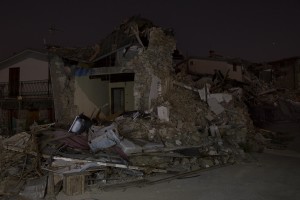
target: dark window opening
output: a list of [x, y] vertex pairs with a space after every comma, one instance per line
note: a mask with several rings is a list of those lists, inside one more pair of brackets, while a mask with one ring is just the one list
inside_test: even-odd
[[134, 81], [134, 73], [119, 73], [121, 74], [116, 74], [100, 75], [93, 75], [88, 78], [93, 79], [101, 79], [103, 81], [110, 81], [111, 83], [114, 82], [127, 82]]
[[101, 59], [95, 63], [95, 67], [108, 67], [115, 66], [116, 62], [116, 53], [114, 53]]
[[233, 64], [233, 71], [236, 72], [237, 70], [237, 64]]
[[142, 42], [145, 47], [148, 47], [149, 43], [148, 37], [140, 36], [140, 38]]
[[20, 75], [20, 68], [10, 68], [9, 71], [9, 96], [12, 97], [17, 97], [19, 94]]
[[190, 65], [193, 65], [193, 61], [190, 61]]

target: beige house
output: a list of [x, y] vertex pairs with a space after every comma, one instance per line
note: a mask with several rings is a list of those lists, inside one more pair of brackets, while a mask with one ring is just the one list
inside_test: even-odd
[[232, 59], [219, 58], [209, 57], [190, 57], [177, 65], [177, 68], [182, 69], [186, 69], [190, 74], [197, 75], [212, 75], [214, 74], [216, 70], [221, 72], [225, 76], [228, 72], [228, 78], [233, 79], [238, 81], [242, 81], [243, 79], [242, 72], [243, 74], [243, 66], [240, 61]]
[[25, 129], [35, 121], [37, 122], [42, 121], [51, 121], [53, 118], [53, 104], [50, 80], [49, 76], [48, 57], [46, 52], [27, 49], [8, 58], [0, 61], [0, 116], [1, 132], [16, 132]]

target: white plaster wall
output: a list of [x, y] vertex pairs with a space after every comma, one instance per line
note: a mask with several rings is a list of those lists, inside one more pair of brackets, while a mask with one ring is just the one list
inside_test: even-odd
[[149, 99], [149, 107], [148, 109], [152, 108], [151, 107], [151, 101], [154, 99], [158, 98], [158, 96], [160, 96], [162, 92], [162, 85], [161, 81], [157, 76], [153, 75], [152, 78], [151, 86], [150, 90]]
[[[205, 60], [195, 59], [191, 59], [187, 62], [189, 62], [188, 69], [190, 73], [195, 74], [214, 74], [214, 69], [219, 70], [225, 75], [228, 69], [229, 69], [229, 78], [231, 78], [237, 80], [242, 81], [242, 67], [238, 65], [236, 66], [237, 70], [235, 71], [233, 71], [233, 65], [223, 61]], [[191, 63], [191, 62], [193, 62], [192, 66]]]
[[48, 70], [48, 62], [35, 59], [31, 58], [28, 58], [24, 60], [19, 62], [4, 69], [0, 70], [0, 82], [8, 82], [9, 80], [9, 68], [13, 68], [18, 67], [20, 68], [20, 81], [24, 81], [41, 80], [47, 80], [49, 71]]
[[85, 76], [81, 77], [75, 77], [75, 84], [74, 99], [74, 103], [78, 108], [78, 114], [83, 113], [88, 116], [91, 116], [92, 113], [97, 111], [98, 108], [100, 108], [106, 104], [109, 103], [109, 83], [106, 81], [102, 81], [99, 79], [91, 79], [90, 80], [88, 76]]

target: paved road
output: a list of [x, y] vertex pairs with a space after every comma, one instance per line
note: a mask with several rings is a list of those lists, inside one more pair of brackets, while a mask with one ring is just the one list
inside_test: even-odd
[[257, 161], [249, 163], [239, 164], [201, 173], [201, 175], [194, 178], [175, 180], [168, 183], [163, 183], [142, 188], [130, 188], [124, 191], [120, 190], [87, 194], [81, 196], [69, 197], [65, 196], [61, 193], [57, 199], [89, 199], [130, 200], [134, 199], [177, 200], [185, 199], [194, 200], [231, 200], [235, 199], [244, 200], [295, 200], [300, 199], [300, 156], [298, 157], [288, 155], [277, 155], [275, 151], [271, 153], [254, 155]]

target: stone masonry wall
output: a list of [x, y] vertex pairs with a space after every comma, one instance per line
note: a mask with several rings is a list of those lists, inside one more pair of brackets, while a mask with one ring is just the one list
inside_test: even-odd
[[50, 55], [50, 72], [52, 80], [52, 85], [53, 95], [55, 110], [55, 120], [57, 124], [64, 125], [72, 123], [74, 117], [78, 114], [78, 110], [74, 103], [74, 89], [75, 79], [73, 75], [69, 74], [63, 61], [61, 58], [55, 55]]
[[126, 66], [128, 69], [132, 69], [135, 73], [134, 95], [135, 105], [135, 109], [142, 110], [147, 110], [150, 108], [149, 101], [149, 97], [152, 78], [153, 75], [157, 76], [161, 81], [162, 95], [168, 91], [170, 84], [171, 77], [170, 74], [172, 66], [172, 54], [176, 47], [176, 43], [173, 36], [166, 35], [162, 29], [153, 27], [150, 32], [149, 44], [147, 48], [142, 53], [138, 55], [127, 63]]

